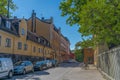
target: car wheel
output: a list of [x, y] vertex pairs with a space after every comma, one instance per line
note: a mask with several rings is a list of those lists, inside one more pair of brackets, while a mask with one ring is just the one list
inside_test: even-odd
[[12, 78], [13, 76], [13, 72], [11, 70], [8, 74], [8, 78]]
[[23, 75], [25, 75], [26, 74], [26, 70], [24, 69], [23, 71]]

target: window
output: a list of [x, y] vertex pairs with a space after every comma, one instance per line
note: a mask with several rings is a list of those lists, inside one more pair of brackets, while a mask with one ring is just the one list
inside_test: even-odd
[[18, 49], [22, 49], [22, 43], [20, 42], [18, 42]]
[[25, 35], [25, 31], [24, 28], [22, 28], [21, 33], [23, 35]]
[[8, 47], [11, 47], [11, 40], [12, 39], [6, 38], [6, 45], [4, 46]]
[[46, 50], [44, 50], [44, 54], [46, 54]]
[[41, 48], [39, 48], [38, 50], [39, 54], [41, 52]]
[[48, 53], [49, 55], [49, 51], [48, 49]]
[[42, 48], [39, 48], [38, 52], [41, 53], [42, 53]]
[[6, 21], [6, 26], [9, 30], [11, 27], [11, 23], [8, 21]]
[[0, 38], [0, 45], [1, 47], [1, 43], [2, 39], [1, 41], [1, 35]]
[[46, 45], [46, 41], [44, 39], [44, 45]]
[[38, 38], [38, 42], [40, 42], [40, 38]]
[[34, 45], [33, 50], [33, 52], [36, 52], [36, 47]]
[[27, 44], [24, 44], [24, 50], [27, 50], [28, 46]]

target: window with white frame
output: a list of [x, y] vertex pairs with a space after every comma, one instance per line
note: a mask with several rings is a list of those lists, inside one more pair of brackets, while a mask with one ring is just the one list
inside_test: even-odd
[[6, 43], [5, 47], [11, 47], [11, 39], [7, 38], [6, 39]]
[[11, 23], [8, 21], [6, 21], [6, 26], [9, 30], [11, 27]]
[[24, 35], [25, 35], [25, 31], [23, 27], [21, 30], [21, 34]]

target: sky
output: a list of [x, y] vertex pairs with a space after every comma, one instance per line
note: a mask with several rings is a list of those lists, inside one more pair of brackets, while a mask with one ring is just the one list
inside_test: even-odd
[[71, 46], [70, 44], [70, 48], [72, 51], [75, 47], [76, 42], [81, 41], [81, 36], [79, 32], [78, 33], [78, 29], [79, 27], [75, 25], [71, 27], [67, 24], [66, 23], [67, 17], [62, 17], [61, 15], [61, 11], [59, 9], [60, 2], [63, 0], [13, 0], [16, 5], [17, 5], [18, 9], [16, 11], [12, 12], [13, 14], [11, 15], [16, 16], [19, 18], [23, 18], [23, 17], [27, 19], [30, 17], [31, 17], [32, 10], [35, 10], [36, 14], [37, 17], [39, 18], [44, 17], [46, 19], [52, 17], [53, 17], [54, 23], [57, 28], [59, 28], [60, 26], [62, 34], [70, 40]]

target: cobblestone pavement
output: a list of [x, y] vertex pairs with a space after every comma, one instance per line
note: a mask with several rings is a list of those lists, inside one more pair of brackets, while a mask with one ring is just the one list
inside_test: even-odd
[[15, 76], [11, 79], [4, 79], [7, 80], [106, 80], [104, 79], [103, 79], [102, 75], [97, 70], [93, 68], [86, 70], [79, 66], [81, 65], [78, 63], [64, 63], [59, 66], [61, 67], [52, 68], [47, 70], [34, 72], [35, 73], [29, 73], [25, 75], [17, 75]]

